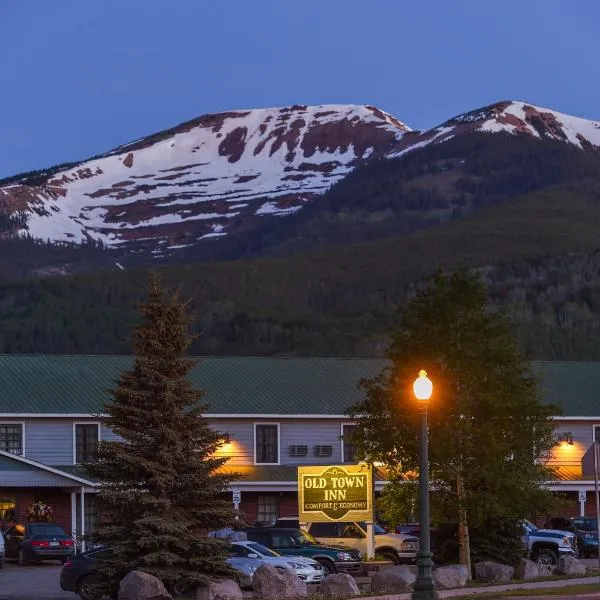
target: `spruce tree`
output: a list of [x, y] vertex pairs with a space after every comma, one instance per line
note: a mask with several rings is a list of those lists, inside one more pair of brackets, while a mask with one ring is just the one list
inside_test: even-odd
[[227, 563], [223, 542], [205, 537], [206, 531], [229, 525], [232, 517], [231, 503], [222, 498], [232, 477], [219, 471], [226, 459], [214, 457], [215, 452], [223, 442], [224, 435], [212, 429], [203, 415], [207, 408], [202, 402], [203, 392], [194, 388], [187, 376], [197, 363], [184, 357], [192, 340], [186, 306], [177, 294], [164, 289], [154, 276], [147, 290], [147, 299], [140, 305], [141, 323], [134, 329], [133, 342], [135, 354], [132, 369], [121, 374], [111, 400], [106, 404], [104, 424], [122, 439], [99, 444], [98, 461], [86, 466], [90, 474], [100, 480], [98, 526], [92, 540], [111, 550], [101, 555], [100, 571], [103, 591], [114, 597], [121, 579], [132, 570], [145, 571], [159, 578], [170, 590], [196, 587], [213, 578], [231, 577], [232, 571]]

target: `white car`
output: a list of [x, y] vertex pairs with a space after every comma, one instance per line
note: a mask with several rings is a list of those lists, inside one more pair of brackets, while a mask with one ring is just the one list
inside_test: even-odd
[[316, 583], [320, 582], [323, 578], [324, 572], [322, 565], [315, 560], [306, 557], [290, 556], [284, 556], [258, 543], [251, 541], [233, 541], [231, 544], [236, 556], [247, 558], [255, 558], [277, 568], [284, 566], [289, 570], [293, 570], [296, 575], [307, 584]]

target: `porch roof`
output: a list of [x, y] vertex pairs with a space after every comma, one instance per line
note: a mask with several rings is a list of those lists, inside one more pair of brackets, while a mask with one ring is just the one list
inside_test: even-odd
[[99, 484], [80, 474], [71, 473], [63, 468], [51, 466], [17, 455], [0, 450], [0, 487], [65, 487], [84, 486], [95, 487]]

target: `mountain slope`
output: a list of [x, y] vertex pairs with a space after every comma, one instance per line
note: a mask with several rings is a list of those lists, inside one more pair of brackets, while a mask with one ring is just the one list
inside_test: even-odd
[[38, 239], [79, 243], [90, 239], [114, 248], [132, 242], [152, 240], [153, 252], [194, 244], [201, 240], [223, 236], [240, 227], [247, 227], [264, 215], [286, 215], [298, 210], [306, 201], [323, 192], [368, 157], [388, 153], [408, 129], [403, 123], [374, 107], [361, 106], [323, 105], [239, 111], [208, 115], [118, 148], [106, 154], [46, 176], [12, 182], [0, 189], [0, 207], [11, 213], [21, 212], [27, 216], [27, 225], [20, 230]]
[[541, 139], [550, 139], [571, 144], [584, 150], [598, 150], [600, 146], [600, 122], [573, 116], [519, 101], [502, 101], [457, 116], [432, 129], [422, 132], [415, 131], [406, 136], [395, 150], [390, 153], [389, 157], [395, 157], [433, 143], [440, 143], [455, 137], [471, 133], [497, 133], [520, 134]]
[[225, 260], [271, 255], [277, 256], [404, 235], [463, 217], [481, 209], [545, 187], [597, 178], [600, 173], [600, 124], [525, 103], [505, 101], [460, 115], [429, 131], [413, 131], [392, 116], [372, 106], [338, 105], [304, 106], [238, 111], [207, 115], [125, 145], [91, 159], [0, 180], [0, 280], [6, 281], [33, 275], [64, 274], [182, 262]]
[[[536, 358], [600, 359], [600, 349], [595, 341], [600, 324], [600, 184], [586, 183], [538, 191], [410, 235], [284, 258], [181, 265], [162, 270], [169, 284], [183, 286], [182, 295], [192, 298], [202, 336], [193, 349], [198, 354], [380, 355], [384, 350], [395, 307], [407, 297], [415, 283], [439, 270], [465, 265], [480, 269], [489, 285], [493, 303], [514, 311], [524, 342]], [[0, 352], [89, 353], [128, 353], [127, 330], [136, 319], [132, 302], [139, 297], [147, 275], [142, 271], [59, 278], [0, 286]]]

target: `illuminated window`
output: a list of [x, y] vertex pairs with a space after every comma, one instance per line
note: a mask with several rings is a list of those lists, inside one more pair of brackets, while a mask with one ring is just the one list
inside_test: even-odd
[[0, 498], [0, 522], [12, 522], [15, 520], [16, 506], [16, 502], [14, 499]]

